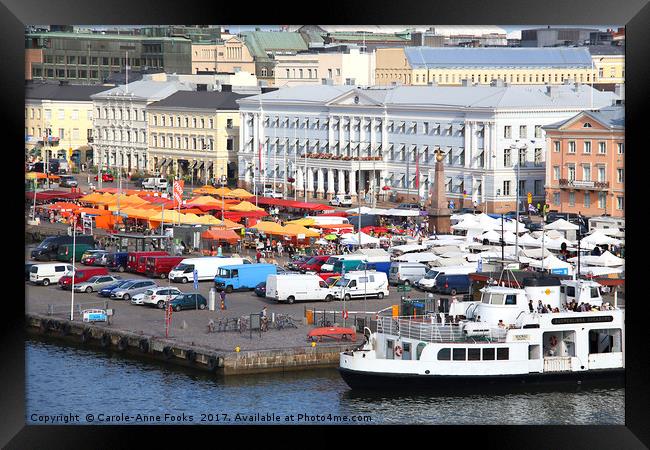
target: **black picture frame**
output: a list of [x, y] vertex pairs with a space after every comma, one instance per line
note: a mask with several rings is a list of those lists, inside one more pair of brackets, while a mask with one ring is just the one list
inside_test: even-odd
[[[642, 242], [647, 188], [643, 183], [642, 133], [645, 124], [642, 119], [648, 96], [650, 42], [647, 34], [650, 12], [647, 0], [617, 2], [598, 0], [562, 1], [505, 0], [497, 2], [458, 0], [451, 2], [401, 1], [343, 2], [335, 4], [292, 2], [238, 5], [208, 2], [193, 3], [162, 0], [135, 3], [131, 1], [62, 0], [49, 2], [34, 0], [4, 0], [0, 6], [0, 46], [2, 50], [1, 89], [3, 122], [6, 126], [3, 178], [5, 218], [3, 245], [18, 247], [4, 254], [6, 261], [25, 251], [16, 237], [24, 233], [22, 202], [12, 196], [11, 186], [21, 184], [22, 154], [19, 150], [24, 140], [20, 123], [24, 109], [24, 24], [155, 24], [196, 23], [251, 24], [260, 23], [413, 24], [574, 25], [620, 24], [626, 26], [626, 200], [632, 220], [628, 220], [626, 235], [628, 243]], [[393, 427], [372, 427], [348, 445], [367, 445], [370, 440], [392, 437], [411, 440], [415, 434], [437, 446], [452, 438], [447, 445], [516, 448], [643, 448], [650, 445], [648, 378], [648, 338], [644, 330], [647, 315], [644, 303], [642, 245], [629, 245], [626, 250], [627, 268], [627, 291], [631, 294], [626, 305], [626, 410], [624, 426], [469, 426], [412, 427], [397, 430]], [[111, 448], [140, 445], [131, 439], [145, 433], [146, 444], [167, 443], [176, 436], [193, 443], [202, 438], [211, 443], [222, 445], [226, 443], [225, 431], [232, 436], [242, 436], [242, 429], [215, 430], [209, 427], [181, 429], [168, 426], [149, 427], [51, 426], [25, 426], [25, 328], [24, 305], [20, 301], [20, 267], [12, 261], [4, 278], [11, 287], [3, 297], [1, 337], [0, 445], [12, 448], [102, 447]], [[295, 444], [308, 445], [329, 438], [333, 443], [342, 440], [331, 427], [300, 427], [310, 439]], [[287, 432], [283, 427], [258, 427], [267, 435]], [[253, 434], [250, 443], [257, 442]]]

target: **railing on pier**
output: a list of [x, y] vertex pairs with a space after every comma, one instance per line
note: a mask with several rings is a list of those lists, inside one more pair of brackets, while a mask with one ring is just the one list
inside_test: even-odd
[[446, 324], [434, 322], [435, 316], [428, 317], [409, 318], [401, 317], [397, 318], [389, 317], [379, 317], [377, 323], [377, 332], [427, 342], [505, 342], [507, 330], [496, 327], [489, 327], [486, 325], [487, 332], [483, 335], [468, 335], [464, 330], [464, 325], [471, 322], [452, 323]]
[[[74, 307], [75, 313], [81, 317], [82, 311], [88, 309], [108, 309], [108, 299], [103, 301], [99, 301], [82, 303], [75, 303]], [[69, 316], [70, 310], [70, 305], [59, 305], [47, 304], [47, 315], [68, 314]]]

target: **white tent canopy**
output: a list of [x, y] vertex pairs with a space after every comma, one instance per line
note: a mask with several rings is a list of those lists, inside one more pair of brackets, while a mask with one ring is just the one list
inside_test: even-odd
[[573, 224], [561, 218], [545, 226], [545, 230], [552, 230], [565, 231], [578, 230], [579, 226]]
[[[580, 257], [581, 264], [597, 266], [604, 267], [613, 267], [624, 266], [625, 260], [617, 257], [608, 251], [607, 251], [599, 256], [592, 255], [584, 256]], [[577, 262], [578, 258], [574, 257], [569, 259], [570, 262]]]
[[405, 245], [400, 245], [392, 247], [388, 249], [389, 253], [394, 254], [401, 254], [415, 252], [419, 252], [427, 249], [427, 247], [423, 245], [415, 244], [407, 244]]
[[539, 268], [543, 268], [544, 270], [555, 271], [566, 269], [566, 274], [571, 275], [573, 274], [573, 266], [569, 263], [561, 260], [553, 255], [550, 255], [543, 260], [530, 259], [528, 264], [532, 267]]
[[419, 210], [407, 209], [391, 209], [387, 211], [386, 215], [395, 216], [417, 216], [421, 215]]
[[536, 259], [540, 259], [545, 258], [551, 255], [551, 253], [547, 248], [541, 249], [543, 248], [535, 248], [533, 249], [525, 249], [521, 251], [521, 254], [525, 257]]
[[596, 231], [581, 240], [581, 247], [584, 247], [600, 245], [620, 245], [621, 241], [612, 237], [606, 235], [600, 231]]
[[474, 263], [469, 263], [465, 258], [461, 257], [457, 257], [453, 258], [441, 258], [430, 263], [431, 266], [436, 267], [456, 266], [459, 265], [474, 265]]
[[[366, 234], [362, 232], [361, 233], [348, 233], [341, 235], [341, 243], [345, 245], [378, 245], [380, 241], [379, 239]], [[360, 238], [360, 244], [359, 241], [359, 234], [361, 235]]]
[[409, 262], [418, 262], [425, 263], [435, 261], [441, 258], [433, 253], [427, 252], [421, 252], [417, 253], [410, 253], [404, 254], [393, 259], [396, 261]]
[[624, 267], [609, 267], [587, 266], [582, 266], [581, 264], [580, 271], [581, 275], [603, 276], [613, 274], [620, 274], [624, 272]]

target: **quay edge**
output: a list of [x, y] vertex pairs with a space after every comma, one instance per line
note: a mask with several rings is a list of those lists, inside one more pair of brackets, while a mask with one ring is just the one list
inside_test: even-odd
[[180, 342], [170, 339], [85, 323], [39, 314], [26, 313], [26, 327], [29, 334], [52, 338], [60, 341], [77, 343], [94, 349], [116, 351], [141, 358], [151, 359], [179, 366], [222, 375], [252, 374], [338, 367], [341, 352], [350, 350], [356, 343], [334, 344], [322, 344], [312, 347], [306, 342], [304, 347], [292, 347], [283, 349], [255, 350], [236, 352], [217, 349]]

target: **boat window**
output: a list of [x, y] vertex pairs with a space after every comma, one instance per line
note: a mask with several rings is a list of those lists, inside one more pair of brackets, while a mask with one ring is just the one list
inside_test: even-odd
[[483, 349], [482, 350], [483, 353], [482, 358], [484, 360], [494, 360], [495, 358], [495, 349], [493, 348], [485, 348]]
[[411, 343], [405, 342], [403, 344], [403, 350], [402, 359], [405, 360], [410, 360], [411, 358]]
[[507, 296], [506, 294], [505, 304], [508, 305], [516, 305], [516, 295], [514, 294], [508, 294]]
[[597, 329], [589, 331], [589, 353], [591, 354], [617, 352], [621, 352], [621, 329]]
[[508, 360], [509, 358], [509, 348], [507, 347], [503, 348], [497, 348], [497, 360]]
[[565, 292], [565, 286], [561, 286], [560, 289], [560, 291], [563, 295]]
[[566, 295], [570, 297], [575, 297], [575, 287], [569, 286], [567, 286], [566, 291]]
[[453, 360], [458, 361], [464, 361], [466, 358], [466, 349], [464, 348], [454, 348], [453, 351]]
[[419, 360], [424, 349], [426, 345], [425, 343], [419, 343], [416, 348], [416, 359]]
[[490, 294], [486, 294], [484, 293], [482, 297], [482, 303], [489, 304], [490, 302]]
[[501, 294], [492, 294], [491, 297], [491, 304], [498, 305], [503, 305], [504, 301], [504, 296]]
[[591, 290], [591, 298], [598, 298], [600, 296], [599, 293], [598, 287], [592, 287]]
[[450, 360], [451, 358], [451, 349], [449, 348], [444, 348], [440, 350], [439, 350], [437, 358], [439, 360]]
[[480, 360], [480, 349], [476, 348], [472, 348], [468, 349], [467, 359], [470, 361], [476, 361]]
[[394, 359], [394, 341], [392, 340], [387, 340], [386, 343], [386, 358], [389, 359]]
[[529, 360], [538, 359], [540, 358], [540, 345], [529, 345]]

